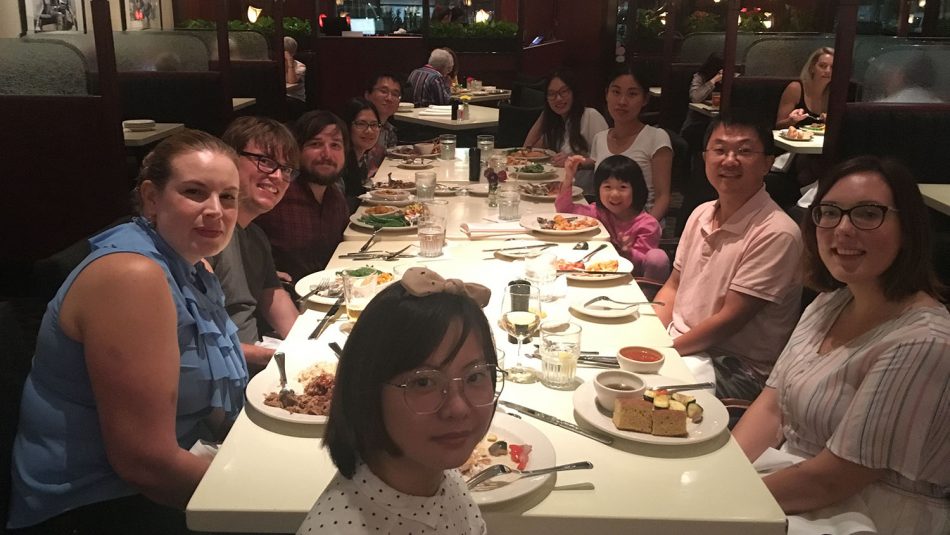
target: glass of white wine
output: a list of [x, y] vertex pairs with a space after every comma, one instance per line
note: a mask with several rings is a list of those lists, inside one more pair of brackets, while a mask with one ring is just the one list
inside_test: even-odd
[[532, 383], [538, 380], [538, 373], [533, 369], [524, 365], [521, 359], [521, 347], [524, 341], [536, 331], [540, 322], [540, 296], [538, 288], [527, 283], [512, 283], [506, 288], [503, 298], [500, 325], [503, 329], [517, 340], [518, 347], [514, 366], [507, 368], [508, 375], [507, 380], [517, 383]]

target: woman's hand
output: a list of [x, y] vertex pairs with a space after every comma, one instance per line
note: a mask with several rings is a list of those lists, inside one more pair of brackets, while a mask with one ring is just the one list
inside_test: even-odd
[[562, 152], [553, 156], [551, 160], [551, 164], [556, 167], [564, 167], [567, 159], [572, 155], [569, 153]]
[[713, 85], [718, 84], [720, 83], [723, 77], [723, 72], [721, 69], [719, 72], [710, 79], [710, 81]]
[[564, 163], [565, 171], [564, 183], [568, 185], [573, 184], [574, 178], [579, 167], [587, 159], [581, 155], [570, 155]]
[[796, 108], [789, 113], [788, 118], [792, 126], [804, 120], [809, 115], [801, 108]]

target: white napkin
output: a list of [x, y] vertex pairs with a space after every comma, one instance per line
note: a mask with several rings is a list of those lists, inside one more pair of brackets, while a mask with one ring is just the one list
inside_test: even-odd
[[451, 109], [446, 110], [429, 108], [421, 111], [419, 113], [420, 116], [451, 116]]
[[767, 474], [801, 462], [806, 459], [785, 451], [775, 449], [770, 447], [757, 458], [753, 465], [758, 473]]
[[189, 452], [201, 458], [205, 458], [211, 460], [213, 460], [217, 453], [220, 443], [209, 442], [202, 439], [199, 439], [192, 447]]
[[511, 222], [489, 223], [462, 223], [459, 228], [471, 238], [477, 235], [521, 233], [527, 231], [516, 220]]

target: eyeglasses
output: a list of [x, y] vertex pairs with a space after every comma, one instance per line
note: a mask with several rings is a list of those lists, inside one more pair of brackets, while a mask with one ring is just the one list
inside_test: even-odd
[[449, 378], [439, 370], [428, 369], [415, 371], [402, 383], [385, 383], [403, 390], [405, 403], [410, 410], [417, 414], [431, 414], [436, 412], [445, 404], [452, 381], [461, 381], [461, 395], [472, 407], [482, 407], [491, 405], [499, 398], [504, 386], [506, 372], [493, 365], [485, 364], [476, 364], [466, 369], [460, 377]]
[[292, 167], [281, 165], [274, 159], [265, 155], [258, 154], [244, 151], [240, 151], [239, 154], [254, 160], [259, 171], [270, 174], [279, 169], [284, 180], [290, 182], [296, 179], [299, 175], [300, 171]]
[[559, 97], [563, 99], [567, 98], [572, 95], [572, 90], [568, 87], [564, 87], [557, 91], [547, 91], [546, 96], [548, 100], [553, 100]]
[[351, 125], [360, 131], [365, 131], [369, 129], [377, 130], [381, 128], [381, 122], [371, 122], [359, 120], [353, 122]]
[[821, 203], [811, 208], [812, 219], [817, 227], [826, 229], [837, 228], [844, 215], [848, 217], [854, 227], [863, 230], [873, 230], [878, 228], [883, 224], [887, 211], [898, 212], [898, 209], [876, 204], [866, 204], [858, 205], [848, 209], [843, 209], [833, 204]]
[[373, 89], [376, 92], [380, 94], [383, 98], [391, 97], [397, 99], [401, 99], [401, 91], [395, 90], [390, 90], [384, 87], [378, 87]]
[[756, 151], [746, 147], [735, 149], [728, 149], [717, 147], [718, 148], [708, 149], [704, 152], [708, 155], [716, 159], [726, 159], [729, 154], [733, 154], [737, 159], [746, 161], [751, 159], [756, 155], [765, 154], [765, 151]]

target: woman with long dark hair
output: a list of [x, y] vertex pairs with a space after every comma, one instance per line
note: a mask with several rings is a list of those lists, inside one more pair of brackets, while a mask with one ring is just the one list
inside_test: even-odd
[[[568, 156], [575, 154], [589, 156], [594, 135], [608, 128], [607, 124], [603, 117], [596, 109], [584, 107], [577, 91], [576, 79], [569, 70], [557, 70], [549, 77], [546, 87], [546, 98], [547, 104], [525, 139], [524, 146], [547, 148], [558, 152], [551, 162], [555, 165], [563, 166]], [[593, 166], [593, 161], [588, 158], [587, 166]]]
[[344, 192], [351, 205], [351, 212], [359, 203], [358, 196], [366, 192], [378, 167], [374, 160], [370, 157], [372, 149], [376, 146], [381, 130], [381, 123], [378, 112], [374, 104], [366, 99], [357, 97], [349, 100], [346, 104], [342, 119], [349, 127], [350, 149], [346, 156], [346, 162], [342, 176]]

